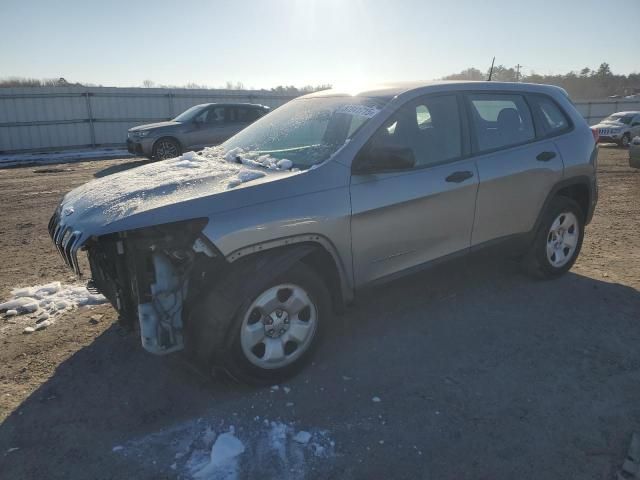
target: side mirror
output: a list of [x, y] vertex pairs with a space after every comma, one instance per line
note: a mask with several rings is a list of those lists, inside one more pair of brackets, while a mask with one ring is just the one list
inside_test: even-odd
[[406, 170], [415, 167], [415, 158], [412, 149], [403, 147], [375, 147], [363, 152], [357, 157], [356, 162], [353, 168], [353, 173], [358, 174], [370, 174], [388, 171]]

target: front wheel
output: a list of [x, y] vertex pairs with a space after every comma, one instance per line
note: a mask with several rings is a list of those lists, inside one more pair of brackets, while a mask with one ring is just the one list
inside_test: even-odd
[[[238, 303], [232, 307], [234, 311], [232, 318], [225, 322], [221, 297], [215, 293], [203, 303], [197, 315], [205, 321], [200, 322], [196, 333], [199, 343], [209, 337], [209, 333], [217, 331], [226, 338], [220, 351], [214, 353], [204, 344], [200, 349], [202, 358], [214, 369], [222, 367], [232, 378], [245, 383], [257, 385], [278, 383], [295, 374], [305, 365], [319, 341], [321, 330], [331, 314], [330, 295], [322, 279], [305, 264], [298, 262], [285, 272], [247, 287], [254, 275], [243, 276], [245, 288], [241, 288], [228, 299], [233, 303], [238, 299]], [[220, 332], [220, 326], [224, 322], [226, 333]]]
[[584, 233], [584, 214], [577, 203], [569, 197], [560, 196], [553, 199], [543, 218], [537, 233], [531, 250], [525, 259], [525, 264], [530, 273], [542, 278], [555, 278], [567, 272], [574, 264], [579, 254], [582, 244]]
[[181, 148], [179, 143], [175, 140], [171, 138], [162, 138], [157, 141], [153, 147], [153, 157], [157, 160], [163, 160], [178, 157], [181, 153]]
[[619, 146], [623, 148], [628, 148], [631, 142], [630, 135], [629, 133], [625, 133], [622, 138], [620, 142]]

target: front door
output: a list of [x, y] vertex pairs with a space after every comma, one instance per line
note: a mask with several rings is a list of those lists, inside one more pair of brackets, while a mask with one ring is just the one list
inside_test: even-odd
[[388, 147], [410, 149], [415, 159], [415, 166], [404, 170], [352, 175], [351, 183], [352, 218], [351, 223], [355, 284], [359, 286], [419, 265], [434, 259], [469, 248], [474, 215], [478, 178], [474, 160], [465, 157], [466, 146], [463, 137], [460, 103], [455, 95], [421, 97], [402, 106], [371, 139], [354, 161], [355, 166], [360, 161], [366, 161], [370, 152]]
[[185, 146], [189, 149], [199, 149], [207, 146], [219, 144], [228, 138], [226, 130], [231, 126], [227, 118], [228, 114], [227, 112], [228, 108], [223, 106], [213, 106], [202, 112], [193, 122], [190, 130], [186, 135], [189, 145]]

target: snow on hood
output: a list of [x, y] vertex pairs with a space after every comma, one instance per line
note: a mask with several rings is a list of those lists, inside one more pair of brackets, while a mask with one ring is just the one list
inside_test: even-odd
[[[97, 216], [102, 225], [139, 213], [197, 198], [204, 197], [223, 192], [259, 178], [292, 170], [293, 165], [291, 161], [286, 159], [278, 159], [253, 152], [246, 152], [238, 148], [226, 152], [222, 147], [211, 147], [199, 152], [188, 152], [177, 158], [148, 164], [91, 181], [66, 194], [60, 207], [63, 221], [74, 223], [82, 217]], [[72, 217], [66, 217], [75, 213]]]

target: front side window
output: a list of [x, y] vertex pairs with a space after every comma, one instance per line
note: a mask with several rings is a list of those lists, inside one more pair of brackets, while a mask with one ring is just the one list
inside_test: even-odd
[[195, 119], [201, 115], [207, 110], [207, 105], [197, 105], [188, 109], [173, 119], [173, 121], [178, 122], [185, 122], [183, 123], [189, 122]]
[[225, 120], [225, 107], [215, 107], [211, 108], [205, 112], [203, 120], [206, 123], [210, 125], [222, 125]]
[[294, 167], [304, 169], [324, 161], [334, 153], [365, 124], [385, 106], [389, 99], [346, 96], [324, 97], [301, 98], [293, 100], [256, 121], [223, 144], [226, 151], [239, 147], [245, 152], [252, 152], [258, 154], [267, 154], [276, 159], [287, 159], [293, 162]]
[[471, 115], [479, 151], [482, 151], [508, 147], [535, 139], [535, 132], [530, 111], [525, 100], [521, 95], [501, 94], [492, 94], [475, 94], [467, 96], [471, 107]]
[[374, 136], [371, 141], [371, 148], [411, 148], [415, 159], [415, 167], [419, 168], [452, 160], [461, 156], [461, 126], [457, 100], [452, 94], [446, 96], [426, 97], [410, 102], [399, 109]]

